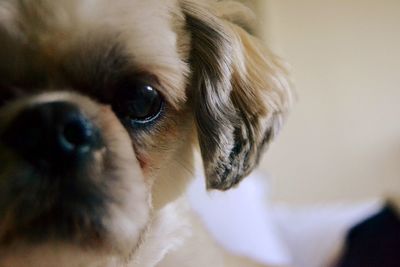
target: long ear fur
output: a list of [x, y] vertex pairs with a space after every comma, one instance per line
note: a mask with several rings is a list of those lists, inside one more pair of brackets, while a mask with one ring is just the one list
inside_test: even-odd
[[192, 0], [185, 0], [181, 2], [186, 18], [187, 27], [191, 34], [191, 52], [190, 61], [192, 69], [192, 77], [190, 89], [190, 93], [197, 125], [199, 143], [204, 164], [208, 188], [226, 190], [235, 185], [251, 172], [258, 162], [262, 151], [272, 138], [276, 136], [291, 102], [291, 94], [286, 72], [277, 58], [261, 46], [259, 42], [234, 21], [243, 21], [243, 19], [234, 20], [231, 12], [225, 17], [223, 11], [224, 5], [232, 5], [231, 1], [221, 1], [213, 5], [214, 9]]

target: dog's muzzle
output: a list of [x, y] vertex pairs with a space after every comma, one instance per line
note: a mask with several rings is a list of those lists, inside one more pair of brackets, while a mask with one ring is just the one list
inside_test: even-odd
[[42, 171], [47, 171], [52, 173], [64, 171], [67, 168], [79, 168], [90, 156], [93, 151], [101, 146], [101, 140], [99, 131], [81, 111], [72, 104], [60, 101], [40, 104], [27, 108], [20, 112], [10, 124], [4, 132], [2, 137], [4, 144], [25, 160]]
[[103, 219], [106, 214], [106, 205], [111, 201], [107, 191], [108, 185], [101, 178], [102, 165], [98, 159], [105, 147], [102, 140], [101, 131], [90, 117], [83, 112], [79, 106], [69, 101], [58, 100], [54, 101], [29, 104], [15, 112], [7, 122], [3, 124], [0, 135], [0, 244], [17, 239], [30, 240], [45, 240], [49, 238], [64, 239], [74, 239], [80, 232], [80, 238], [89, 239], [86, 235], [100, 236], [103, 229]]

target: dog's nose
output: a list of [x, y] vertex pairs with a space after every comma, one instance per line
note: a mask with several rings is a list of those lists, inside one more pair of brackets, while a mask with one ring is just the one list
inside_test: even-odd
[[12, 149], [29, 162], [35, 165], [52, 169], [55, 168], [64, 167], [81, 162], [89, 156], [92, 150], [99, 146], [100, 140], [98, 129], [91, 122], [77, 107], [72, 104], [64, 102], [51, 102], [34, 106], [26, 109], [16, 116], [4, 133], [3, 138], [4, 142]]

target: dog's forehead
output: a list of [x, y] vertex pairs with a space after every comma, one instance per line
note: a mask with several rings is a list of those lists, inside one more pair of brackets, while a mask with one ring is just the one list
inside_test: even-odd
[[[66, 60], [75, 57], [95, 59], [99, 62], [106, 62], [98, 59], [104, 54], [110, 56], [109, 49], [116, 46], [120, 49], [112, 49], [115, 60], [111, 58], [109, 61], [117, 61], [122, 58], [130, 63], [137, 70], [151, 73], [157, 77], [172, 102], [178, 103], [185, 99], [185, 84], [188, 71], [187, 60], [188, 48], [180, 44], [183, 37], [184, 20], [176, 0], [81, 0], [2, 0], [0, 4], [0, 52], [1, 62], [0, 69], [10, 69], [10, 62], [17, 61], [15, 71], [23, 69], [24, 60], [40, 61], [40, 67], [46, 66], [50, 69], [56, 70], [58, 65]], [[88, 68], [93, 67], [91, 62], [84, 62]], [[31, 52], [27, 57], [26, 47]]]

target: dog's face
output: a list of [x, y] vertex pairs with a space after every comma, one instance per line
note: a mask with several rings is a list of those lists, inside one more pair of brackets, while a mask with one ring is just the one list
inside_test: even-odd
[[193, 147], [199, 144], [209, 188], [225, 190], [236, 184], [254, 168], [264, 147], [276, 133], [291, 99], [284, 72], [275, 58], [262, 49], [254, 39], [238, 25], [245, 22], [243, 8], [234, 3], [166, 0], [118, 0], [114, 1], [68, 0], [2, 0], [0, 6], [0, 262], [4, 266], [25, 266], [21, 259], [30, 261], [32, 267], [44, 257], [50, 262], [68, 262], [67, 266], [112, 260], [127, 260], [140, 244], [142, 235], [154, 211], [173, 200], [183, 192], [191, 172]]

